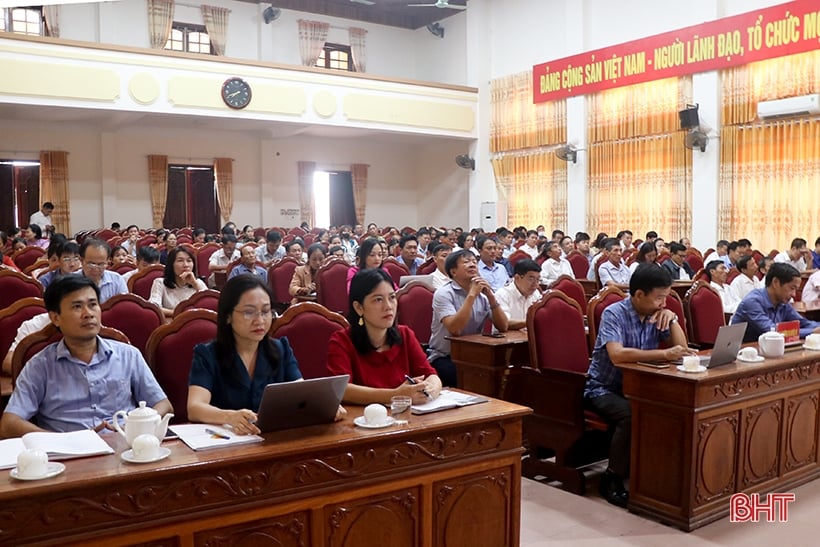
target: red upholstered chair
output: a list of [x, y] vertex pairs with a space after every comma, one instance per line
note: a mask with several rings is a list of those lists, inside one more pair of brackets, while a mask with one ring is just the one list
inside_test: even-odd
[[128, 293], [116, 295], [110, 298], [101, 305], [102, 319], [102, 324], [108, 327], [113, 327], [124, 333], [135, 347], [139, 349], [143, 356], [147, 356], [147, 343], [150, 336], [155, 329], [166, 323], [161, 309], [156, 305], [135, 294]]
[[530, 255], [524, 251], [520, 250], [517, 250], [509, 255], [508, 260], [512, 268], [514, 268], [516, 263], [520, 260], [525, 259], [531, 259]]
[[698, 251], [691, 248], [687, 250], [685, 258], [685, 262], [688, 263], [692, 270], [696, 272], [704, 267], [703, 259]]
[[30, 245], [18, 251], [14, 252], [11, 256], [12, 261], [16, 264], [18, 268], [22, 271], [24, 270], [38, 260], [46, 255], [46, 251], [38, 246], [32, 246]]
[[410, 275], [409, 270], [405, 264], [400, 262], [394, 257], [391, 256], [386, 258], [383, 263], [382, 268], [388, 272], [393, 280], [395, 285], [398, 286], [400, 277]]
[[217, 312], [220, 293], [219, 291], [209, 289], [194, 293], [191, 297], [181, 302], [174, 308], [173, 317], [176, 317], [185, 311], [192, 309], [206, 309]]
[[436, 264], [432, 257], [426, 259], [417, 269], [417, 275], [425, 275], [433, 273], [436, 269]]
[[684, 309], [689, 329], [689, 341], [703, 348], [713, 347], [720, 326], [725, 325], [725, 317], [720, 296], [714, 288], [706, 281], [697, 281], [687, 293], [684, 300]]
[[111, 265], [108, 269], [122, 275], [128, 272], [136, 269], [135, 265], [128, 263], [119, 263], [121, 264]]
[[113, 230], [109, 229], [101, 229], [91, 234], [91, 237], [105, 241], [107, 241], [112, 238], [120, 235], [119, 233]]
[[26, 297], [17, 301], [7, 308], [0, 310], [0, 360], [4, 359], [14, 339], [21, 324], [35, 316], [46, 312], [42, 298], [34, 297]]
[[187, 409], [188, 386], [194, 346], [213, 340], [216, 336], [216, 312], [203, 309], [196, 309], [183, 312], [169, 323], [156, 328], [148, 339], [146, 359], [154, 374], [173, 406], [175, 416], [171, 423], [184, 423], [188, 421]]
[[[16, 384], [16, 380], [23, 368], [30, 359], [40, 351], [49, 345], [62, 339], [62, 334], [52, 323], [40, 330], [22, 339], [15, 349], [12, 359], [12, 384]], [[130, 343], [126, 335], [114, 328], [102, 326], [100, 330], [99, 337], [111, 339], [127, 344]]]
[[400, 289], [397, 293], [397, 323], [410, 327], [421, 344], [426, 348], [429, 343], [431, 335], [433, 291], [427, 284], [417, 281], [412, 281]]
[[343, 314], [347, 313], [348, 305], [347, 280], [347, 274], [350, 266], [343, 258], [333, 258], [324, 262], [317, 272], [315, 281], [317, 302], [332, 311]]
[[687, 330], [688, 324], [684, 310], [683, 303], [680, 297], [676, 291], [672, 290], [671, 289], [666, 299], [666, 307], [677, 315], [679, 319], [679, 325], [688, 339], [688, 332]]
[[138, 249], [147, 246], [153, 245], [157, 243], [157, 237], [152, 234], [142, 236], [137, 243]]
[[602, 251], [598, 256], [594, 258], [593, 265], [594, 278], [598, 288], [602, 287], [601, 286], [599, 271], [600, 266], [608, 259], [608, 254], [606, 251]]
[[602, 314], [606, 307], [624, 299], [626, 295], [619, 287], [609, 286], [602, 289], [594, 296], [590, 300], [587, 306], [587, 322], [589, 330], [589, 353], [591, 354], [596, 340]]
[[32, 273], [39, 269], [42, 270], [37, 276], [36, 278], [38, 278], [49, 270], [58, 268], [60, 266], [56, 264], [50, 267], [49, 266], [49, 262], [47, 258], [43, 257], [38, 259], [34, 262], [25, 268], [21, 269], [22, 273], [34, 277]]
[[753, 250], [752, 252], [753, 260], [757, 263], [759, 263], [764, 257], [764, 255], [758, 250]]
[[577, 280], [565, 274], [557, 278], [550, 287], [550, 289], [561, 291], [576, 302], [582, 310], [586, 310], [587, 302], [583, 287]]
[[704, 281], [708, 283], [708, 279], [704, 268], [701, 269], [696, 271], [693, 277], [692, 276], [692, 281]]
[[268, 270], [268, 284], [273, 294], [274, 300], [272, 304], [277, 310], [284, 310], [290, 303], [292, 298], [289, 293], [289, 288], [295, 269], [300, 265], [298, 261], [292, 257], [287, 256], [271, 265]]
[[43, 288], [38, 281], [23, 273], [7, 269], [0, 269], [0, 309], [5, 309], [15, 302], [26, 297], [43, 297]]
[[728, 272], [726, 282], [727, 284], [731, 284], [734, 279], [741, 273], [739, 269], [736, 266], [735, 268], [731, 268]]
[[150, 298], [151, 287], [155, 279], [164, 275], [164, 266], [160, 264], [149, 266], [131, 276], [128, 280], [127, 285], [130, 292], [139, 296], [147, 300]]
[[323, 306], [312, 302], [301, 302], [288, 308], [272, 325], [270, 331], [270, 336], [277, 338], [287, 337], [293, 351], [303, 377], [307, 379], [328, 376], [328, 372], [326, 367], [328, 343], [330, 337], [335, 331], [349, 328], [348, 322], [342, 315], [330, 311]]
[[589, 269], [590, 264], [586, 256], [579, 251], [575, 250], [568, 253], [567, 258], [572, 268], [575, 278], [586, 279]]
[[531, 366], [511, 366], [506, 370], [502, 386], [502, 398], [532, 408], [534, 413], [524, 418], [524, 430], [528, 456], [522, 462], [522, 474], [531, 478], [541, 475], [550, 480], [560, 481], [570, 491], [580, 494], [585, 492], [585, 479], [582, 467], [606, 457], [608, 443], [607, 426], [595, 413], [584, 409], [584, 391], [589, 363], [582, 310], [575, 301], [560, 291], [548, 290], [540, 301], [531, 306], [527, 314], [527, 331]]

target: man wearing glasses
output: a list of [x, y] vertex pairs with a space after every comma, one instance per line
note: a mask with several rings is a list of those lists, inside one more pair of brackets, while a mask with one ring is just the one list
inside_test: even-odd
[[78, 244], [70, 241], [61, 245], [58, 252], [59, 262], [58, 268], [50, 271], [37, 278], [44, 290], [54, 281], [66, 275], [72, 274], [80, 270], [81, 264], [79, 253], [80, 248]]
[[678, 280], [691, 280], [694, 275], [694, 273], [689, 265], [685, 260], [686, 256], [686, 248], [680, 243], [674, 242], [670, 244], [671, 258], [663, 263], [663, 267], [667, 269], [672, 277], [673, 281]]
[[104, 241], [97, 239], [88, 239], [80, 246], [80, 254], [82, 265], [82, 275], [91, 280], [97, 285], [100, 291], [100, 304], [117, 294], [124, 294], [128, 293], [127, 287], [120, 274], [107, 270], [111, 250], [109, 245]]

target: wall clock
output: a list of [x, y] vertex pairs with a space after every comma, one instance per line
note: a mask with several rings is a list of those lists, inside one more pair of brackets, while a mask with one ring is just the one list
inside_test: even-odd
[[227, 80], [223, 83], [221, 91], [222, 98], [226, 105], [234, 109], [241, 109], [246, 107], [250, 103], [252, 94], [250, 86], [247, 82], [240, 78], [234, 77]]

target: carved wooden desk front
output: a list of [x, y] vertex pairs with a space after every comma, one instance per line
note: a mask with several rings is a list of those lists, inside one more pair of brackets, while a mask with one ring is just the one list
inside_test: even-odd
[[729, 497], [736, 492], [786, 492], [819, 476], [818, 455], [820, 376], [820, 352], [794, 351], [779, 359], [767, 359], [760, 364], [737, 363], [695, 374], [680, 373], [674, 368], [656, 370], [634, 364], [622, 366], [624, 392], [631, 402], [633, 415], [632, 420], [631, 471], [629, 510], [647, 515], [688, 531], [729, 515]]
[[57, 477], [37, 482], [20, 482], [10, 478], [8, 470], [0, 471], [0, 545], [40, 544], [210, 546], [232, 544], [306, 546], [517, 546], [519, 542], [521, 422], [528, 409], [493, 399], [489, 403], [423, 416], [412, 416], [410, 427], [369, 430], [354, 427], [353, 420], [363, 409], [353, 406], [344, 422], [267, 434], [263, 443], [194, 453], [178, 440], [164, 443], [172, 450], [171, 457], [157, 463], [134, 465], [121, 461], [119, 455], [127, 447], [118, 435], [105, 436], [117, 455], [64, 461], [67, 470]]

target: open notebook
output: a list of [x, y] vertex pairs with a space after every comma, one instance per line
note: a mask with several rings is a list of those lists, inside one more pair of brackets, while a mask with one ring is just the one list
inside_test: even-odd
[[226, 427], [203, 424], [182, 424], [180, 425], [172, 425], [170, 429], [190, 448], [195, 451], [212, 449], [250, 443], [263, 442], [263, 437], [256, 435], [238, 435]]
[[82, 430], [71, 432], [36, 432], [28, 433], [20, 437], [0, 440], [0, 469], [12, 468], [16, 466], [18, 455], [26, 449], [38, 449], [46, 452], [50, 460], [66, 459], [114, 453], [113, 449], [95, 432], [91, 430]]
[[480, 396], [446, 390], [442, 390], [438, 398], [425, 404], [411, 406], [411, 412], [418, 415], [431, 413], [475, 404], [487, 402], [488, 399]]

